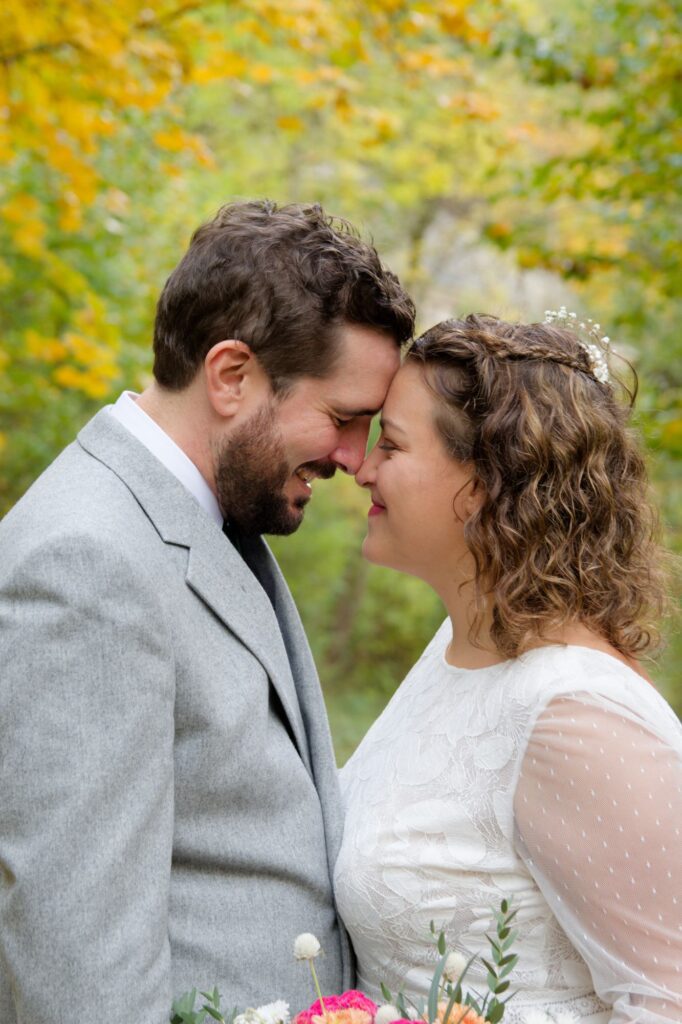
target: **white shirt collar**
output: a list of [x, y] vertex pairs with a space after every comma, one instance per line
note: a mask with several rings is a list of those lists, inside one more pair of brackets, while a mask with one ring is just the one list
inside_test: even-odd
[[106, 407], [108, 412], [114, 417], [162, 463], [183, 485], [192, 495], [199, 504], [214, 520], [222, 529], [223, 523], [223, 516], [215, 496], [205, 479], [196, 466], [185, 453], [156, 422], [139, 407], [136, 400], [138, 396], [134, 392], [124, 391], [114, 405]]

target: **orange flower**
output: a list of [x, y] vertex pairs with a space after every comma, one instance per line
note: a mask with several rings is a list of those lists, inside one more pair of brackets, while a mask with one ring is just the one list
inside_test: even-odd
[[371, 1016], [366, 1010], [355, 1008], [344, 1008], [329, 1011], [326, 1018], [322, 1015], [312, 1017], [313, 1024], [371, 1024], [372, 1020]]
[[[486, 1024], [485, 1018], [476, 1013], [472, 1008], [463, 1004], [455, 1003], [452, 1007], [448, 1019], [448, 1024]], [[437, 1020], [439, 1024], [443, 1024], [444, 1017], [449, 1003], [441, 1002], [438, 1007], [438, 1013]]]

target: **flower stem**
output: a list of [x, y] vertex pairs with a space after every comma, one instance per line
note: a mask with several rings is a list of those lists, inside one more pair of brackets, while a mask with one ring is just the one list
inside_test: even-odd
[[315, 970], [314, 964], [312, 959], [310, 959], [309, 963], [314, 984], [321, 1006], [323, 1015], [325, 1020], [328, 1021], [328, 1016], [322, 995], [317, 974]]

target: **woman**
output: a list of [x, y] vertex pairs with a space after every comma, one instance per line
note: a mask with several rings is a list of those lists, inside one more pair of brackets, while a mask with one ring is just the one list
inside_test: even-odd
[[[344, 842], [335, 873], [338, 904], [358, 955], [359, 986], [376, 998], [381, 981], [414, 997], [425, 995], [436, 957], [428, 922], [445, 927], [452, 946], [466, 956], [486, 951], [492, 911], [508, 895], [518, 909], [517, 965], [505, 1021], [523, 1021], [532, 1009], [573, 1014], [580, 1022], [661, 1024], [682, 1019], [682, 728], [670, 708], [638, 670], [636, 660], [655, 640], [649, 620], [659, 612], [663, 598], [644, 465], [600, 350], [563, 311], [553, 324], [514, 325], [481, 315], [437, 325], [415, 343], [387, 395], [380, 439], [356, 477], [372, 500], [363, 551], [368, 560], [421, 577], [440, 595], [449, 616], [341, 774], [347, 809]], [[469, 987], [486, 992], [485, 969], [468, 974]]]

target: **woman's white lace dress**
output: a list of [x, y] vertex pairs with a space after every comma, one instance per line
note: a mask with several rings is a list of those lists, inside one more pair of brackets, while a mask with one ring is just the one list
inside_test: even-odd
[[[447, 619], [341, 773], [347, 815], [343, 844], [334, 875], [338, 907], [356, 949], [360, 988], [380, 1001], [379, 982], [413, 995], [425, 995], [437, 956], [428, 922], [445, 927], [451, 946], [466, 955], [488, 950], [485, 932], [491, 930], [491, 910], [507, 895], [518, 909], [518, 964], [511, 978], [517, 993], [505, 1012], [505, 1023], [521, 1022], [532, 1008], [556, 1014], [570, 1010], [581, 1022], [664, 1024], [682, 1019], [682, 725], [654, 688], [613, 657], [587, 648], [548, 646], [491, 668], [462, 671], [444, 661], [452, 630]], [[467, 975], [471, 987], [486, 992], [485, 970]]]

